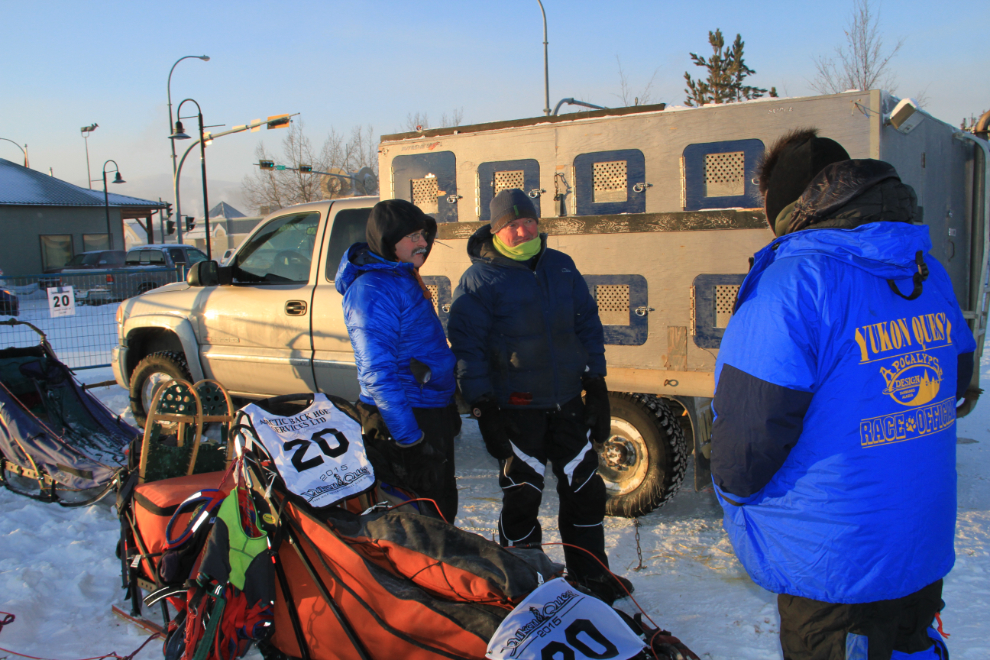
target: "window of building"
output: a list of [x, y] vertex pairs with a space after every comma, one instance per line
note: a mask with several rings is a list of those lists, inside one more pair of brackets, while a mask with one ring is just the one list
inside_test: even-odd
[[86, 252], [100, 250], [109, 250], [108, 234], [103, 233], [101, 234], [83, 234], [82, 238], [83, 244], [83, 251]]
[[72, 241], [71, 235], [40, 235], [40, 239], [42, 262], [43, 269], [45, 270], [64, 267], [73, 256]]

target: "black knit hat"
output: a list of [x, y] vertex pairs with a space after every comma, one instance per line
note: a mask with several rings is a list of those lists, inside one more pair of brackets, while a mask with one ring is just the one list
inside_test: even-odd
[[490, 203], [490, 221], [491, 233], [495, 234], [510, 222], [518, 218], [532, 218], [539, 221], [539, 217], [535, 206], [527, 194], [516, 188], [511, 189], [504, 189], [495, 196]]
[[394, 247], [402, 238], [417, 231], [422, 230], [430, 251], [436, 235], [436, 221], [410, 202], [399, 199], [381, 200], [372, 208], [366, 228], [366, 239], [371, 251], [389, 261], [398, 261]]
[[765, 195], [765, 204], [768, 222], [773, 227], [780, 212], [787, 206], [796, 201], [819, 172], [830, 164], [851, 158], [845, 149], [838, 143], [828, 138], [817, 137], [817, 129], [803, 129], [786, 134], [766, 151], [759, 168], [760, 191]]

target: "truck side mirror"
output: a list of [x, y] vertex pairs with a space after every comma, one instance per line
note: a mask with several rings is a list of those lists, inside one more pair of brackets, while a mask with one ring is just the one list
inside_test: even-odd
[[193, 265], [189, 270], [186, 278], [189, 286], [196, 287], [216, 286], [219, 285], [219, 267], [216, 261], [202, 261]]

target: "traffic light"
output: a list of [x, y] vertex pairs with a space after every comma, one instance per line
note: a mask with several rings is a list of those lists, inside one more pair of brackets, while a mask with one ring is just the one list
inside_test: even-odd
[[298, 165], [298, 170], [303, 173], [310, 173], [314, 170], [313, 169], [312, 165]]
[[269, 116], [267, 119], [267, 127], [269, 130], [279, 128], [283, 128], [289, 126], [290, 122], [290, 114], [282, 114], [284, 115]]
[[195, 225], [195, 221], [194, 217], [190, 216], [185, 216], [186, 226], [186, 232], [192, 231]]
[[170, 220], [166, 220], [166, 234], [171, 235], [175, 233], [176, 226], [174, 220], [168, 219]]
[[171, 218], [172, 216], [172, 204], [167, 202], [165, 204], [165, 214], [167, 218]]
[[275, 170], [275, 165], [274, 161], [270, 160], [259, 160], [258, 164], [261, 170]]

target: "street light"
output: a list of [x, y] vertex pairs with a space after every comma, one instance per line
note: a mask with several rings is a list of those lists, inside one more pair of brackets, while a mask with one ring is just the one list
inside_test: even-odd
[[[228, 135], [242, 132], [259, 130], [261, 126], [267, 125], [268, 129], [284, 127], [290, 123], [285, 119], [300, 114], [298, 113], [270, 116], [266, 119], [256, 119], [245, 125], [237, 125], [230, 129], [216, 133], [205, 133], [202, 139], [195, 140], [186, 150], [179, 160], [173, 182], [174, 194], [177, 201], [180, 195], [181, 172], [186, 158], [192, 150], [198, 145], [208, 146], [214, 139]], [[176, 124], [177, 131], [169, 137], [175, 139], [192, 139], [185, 132], [180, 120]], [[177, 237], [181, 243], [181, 232]], [[177, 208], [175, 214], [179, 217]], [[177, 226], [181, 225], [180, 221]]]
[[[169, 129], [170, 136], [175, 132], [174, 130], [171, 99], [170, 94], [170, 85], [172, 73], [178, 63], [185, 59], [193, 58], [201, 60], [205, 62], [209, 61], [210, 57], [206, 55], [200, 56], [185, 56], [178, 59], [172, 66], [169, 73], [167, 86], [168, 100], [169, 120], [170, 124]], [[175, 179], [177, 170], [176, 159], [176, 155], [174, 143], [170, 139], [171, 145], [171, 157], [173, 169], [173, 179]], [[174, 201], [176, 208], [177, 217], [180, 217], [181, 207], [177, 196]], [[182, 244], [182, 230], [180, 225], [177, 237], [178, 242]]]
[[108, 249], [113, 249], [113, 239], [111, 229], [108, 198], [107, 185], [107, 165], [113, 162], [116, 174], [113, 183], [118, 184], [125, 183], [114, 160], [107, 160], [103, 167], [103, 184], [105, 199], [105, 206], [108, 241]]
[[29, 165], [27, 149], [27, 143], [22, 147], [17, 143], [12, 140], [5, 138], [0, 138], [2, 140], [10, 142], [19, 148], [22, 152], [24, 156], [24, 167], [29, 169]]
[[87, 171], [87, 178], [89, 182], [89, 189], [91, 189], [91, 181], [92, 183], [88, 150], [88, 137], [98, 126], [98, 124], [94, 123], [88, 126], [81, 127], [81, 134], [84, 139], [86, 147]]
[[[181, 106], [188, 101], [193, 102], [198, 109], [199, 135], [199, 140], [201, 155], [201, 162], [204, 208], [204, 228], [206, 239], [207, 257], [212, 260], [209, 220], [209, 208], [207, 188], [207, 180], [205, 160], [205, 146], [203, 126], [203, 118], [200, 105], [194, 99], [188, 98], [179, 103], [176, 113], [177, 120], [174, 127], [174, 131], [170, 137], [174, 147], [174, 141], [178, 139], [190, 139], [189, 135], [185, 134], [181, 121]], [[177, 214], [179, 208], [177, 187], [175, 188]], [[174, 183], [179, 179], [176, 175]], [[181, 219], [181, 215], [177, 216]]]

